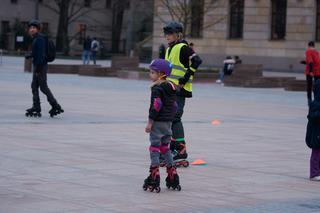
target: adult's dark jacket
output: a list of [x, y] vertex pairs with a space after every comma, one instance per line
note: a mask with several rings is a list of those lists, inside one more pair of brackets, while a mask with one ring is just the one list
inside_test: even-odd
[[46, 47], [47, 41], [45, 37], [42, 34], [38, 33], [34, 35], [32, 42], [32, 51], [31, 55], [35, 72], [40, 71], [47, 63]]
[[316, 81], [314, 85], [314, 100], [310, 103], [308, 117], [307, 115], [308, 121], [306, 134], [306, 138], [305, 140], [308, 147], [312, 149], [319, 149], [320, 147], [320, 80], [316, 80]]
[[151, 91], [151, 98], [149, 112], [149, 119], [151, 119], [155, 121], [173, 121], [174, 118], [177, 111], [176, 95], [176, 91], [177, 91], [176, 87], [173, 83], [168, 81], [163, 81], [165, 82], [157, 83], [157, 82], [152, 86]]

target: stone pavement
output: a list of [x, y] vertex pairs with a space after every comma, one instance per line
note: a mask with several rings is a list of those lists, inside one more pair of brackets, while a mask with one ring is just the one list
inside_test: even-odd
[[[195, 84], [194, 98], [187, 100], [184, 118], [190, 161], [201, 158], [207, 162], [207, 166], [192, 166], [178, 169], [181, 180], [182, 192], [167, 190], [164, 183], [165, 169], [161, 168], [162, 190], [159, 194], [142, 191], [142, 183], [148, 172], [149, 161], [148, 148], [148, 135], [144, 133], [149, 101], [149, 82], [111, 78], [100, 78], [54, 74], [49, 75], [49, 86], [66, 111], [60, 116], [51, 119], [47, 112], [50, 108], [42, 94], [43, 118], [26, 118], [23, 111], [31, 105], [30, 73], [23, 73], [22, 59], [7, 57], [0, 68], [0, 213], [7, 213], [44, 213], [123, 212], [179, 212], [189, 213], [234, 212], [290, 212], [299, 213], [320, 212], [320, 183], [308, 181], [310, 151], [304, 143], [307, 110], [305, 93], [299, 92], [288, 92], [281, 89], [254, 89], [223, 87], [213, 84]], [[211, 124], [212, 119], [219, 119], [222, 123], [217, 126]]]

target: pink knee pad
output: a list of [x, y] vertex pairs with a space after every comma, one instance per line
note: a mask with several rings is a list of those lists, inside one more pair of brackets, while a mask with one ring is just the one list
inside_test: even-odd
[[160, 152], [160, 148], [155, 146], [150, 145], [152, 146], [149, 147], [149, 151], [152, 152]]
[[169, 144], [162, 144], [161, 142], [160, 149], [161, 154], [164, 154], [162, 155], [166, 154], [169, 149]]

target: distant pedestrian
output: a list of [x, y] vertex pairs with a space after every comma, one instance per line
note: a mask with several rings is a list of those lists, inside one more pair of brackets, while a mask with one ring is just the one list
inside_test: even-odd
[[32, 39], [32, 50], [31, 54], [27, 55], [26, 54], [26, 58], [32, 58], [33, 70], [33, 77], [31, 85], [33, 97], [33, 104], [32, 108], [26, 110], [26, 116], [30, 116], [41, 117], [41, 110], [39, 92], [39, 88], [47, 97], [48, 101], [52, 107], [49, 113], [51, 117], [64, 112], [64, 111], [58, 103], [54, 97], [47, 84], [47, 71], [48, 67], [47, 63], [48, 63], [47, 59], [48, 54], [47, 50], [48, 46], [48, 40], [43, 35], [38, 32], [40, 32], [41, 24], [38, 20], [31, 20], [28, 25], [29, 34], [31, 35]]
[[312, 93], [313, 81], [320, 79], [320, 58], [319, 53], [315, 48], [315, 44], [312, 40], [308, 43], [308, 47], [305, 53], [305, 61], [300, 62], [306, 65], [305, 70], [306, 79], [307, 83], [307, 95], [308, 105], [311, 103], [312, 99]]
[[152, 82], [151, 91], [151, 101], [149, 111], [148, 123], [145, 129], [145, 133], [150, 133], [150, 146], [149, 148], [151, 161], [150, 174], [145, 180], [143, 186], [144, 190], [148, 189], [152, 191], [160, 192], [160, 176], [159, 171], [160, 159], [160, 154], [162, 154], [166, 162], [167, 170], [168, 175], [166, 179], [166, 186], [180, 191], [179, 178], [173, 161], [173, 157], [169, 147], [171, 139], [172, 133], [171, 129], [173, 120], [177, 111], [176, 93], [177, 89], [175, 84], [166, 80], [169, 75], [170, 77], [171, 67], [169, 62], [163, 59], [154, 59], [149, 66], [150, 70], [150, 78]]
[[161, 59], [165, 59], [166, 48], [164, 44], [161, 44], [159, 47], [159, 58]]
[[309, 108], [307, 129], [306, 136], [306, 143], [308, 147], [312, 149], [310, 160], [310, 180], [316, 181], [320, 181], [320, 79], [319, 79], [315, 81], [315, 82], [313, 90], [314, 90], [314, 99], [310, 104]]
[[92, 55], [93, 64], [96, 64], [96, 57], [98, 52], [100, 48], [100, 44], [96, 37], [94, 37], [91, 43], [91, 57]]
[[220, 72], [219, 78], [216, 82], [216, 83], [220, 83], [223, 87], [224, 83], [224, 78], [226, 75], [230, 75], [232, 74], [235, 62], [235, 61], [231, 56], [227, 56], [225, 60], [223, 62], [223, 68]]
[[83, 51], [82, 56], [83, 64], [86, 65], [90, 63], [90, 59], [91, 45], [91, 40], [90, 36], [86, 36], [88, 37], [84, 40], [83, 47]]
[[235, 64], [242, 64], [242, 61], [238, 55], [236, 55], [234, 56]]

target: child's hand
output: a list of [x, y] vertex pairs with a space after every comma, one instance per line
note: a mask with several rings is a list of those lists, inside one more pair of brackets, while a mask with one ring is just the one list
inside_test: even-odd
[[152, 126], [153, 122], [153, 121], [149, 119], [149, 120], [145, 129], [146, 134], [147, 133], [150, 133], [151, 131]]
[[150, 123], [148, 123], [145, 129], [146, 134], [147, 133], [150, 133], [151, 132], [152, 124]]

